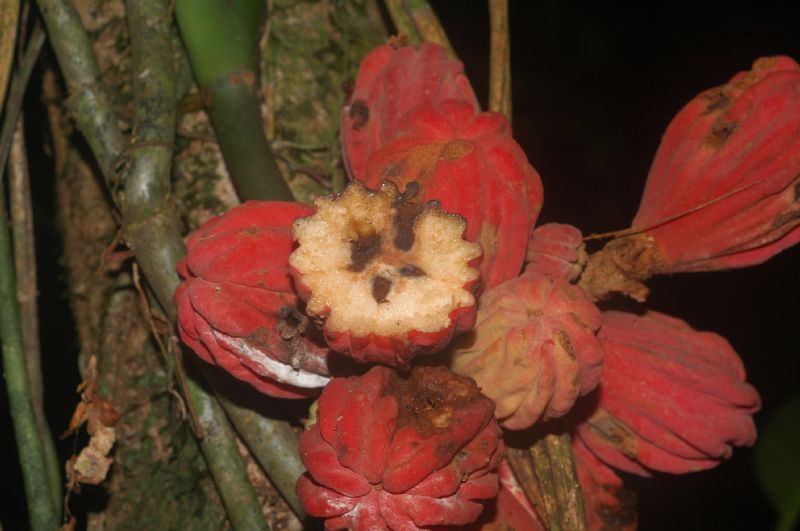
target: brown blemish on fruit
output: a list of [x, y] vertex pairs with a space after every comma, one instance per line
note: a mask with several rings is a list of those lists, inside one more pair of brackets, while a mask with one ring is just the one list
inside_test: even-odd
[[420, 268], [412, 264], [406, 264], [399, 268], [398, 272], [401, 276], [410, 278], [417, 277], [427, 276], [425, 272]]
[[[318, 374], [329, 374], [329, 370], [325, 361], [309, 347], [309, 341], [316, 329], [312, 326], [309, 318], [296, 307], [292, 305], [285, 305], [278, 313], [279, 319], [274, 331], [261, 326], [244, 339], [248, 344], [259, 349], [267, 350], [279, 361], [290, 366], [295, 369], [309, 370]], [[275, 334], [276, 330], [282, 340], [278, 345], [275, 341]]]
[[575, 351], [568, 334], [563, 330], [559, 330], [556, 334], [556, 339], [558, 343], [562, 350], [566, 352], [569, 357], [574, 361], [576, 357]]
[[413, 368], [407, 376], [393, 374], [385, 390], [385, 394], [396, 397], [399, 403], [399, 412], [397, 422], [398, 427], [410, 425], [423, 437], [437, 431], [447, 430], [457, 418], [457, 412], [483, 397], [472, 378], [457, 375], [442, 367], [421, 366]]
[[379, 303], [384, 303], [388, 302], [387, 297], [391, 290], [393, 284], [391, 280], [381, 276], [377, 276], [372, 279], [372, 297]]
[[276, 327], [282, 338], [286, 340], [294, 338], [300, 335], [304, 335], [309, 325], [309, 321], [307, 317], [295, 307], [291, 305], [285, 305], [279, 312], [279, 321]]
[[248, 237], [256, 235], [260, 232], [259, 231], [256, 227], [250, 227], [243, 229], [237, 234], [240, 236], [244, 237]]
[[711, 113], [723, 110], [729, 106], [731, 100], [727, 94], [720, 87], [710, 94], [706, 96], [708, 102], [705, 113]]
[[601, 438], [631, 459], [635, 459], [637, 455], [638, 437], [630, 428], [612, 416], [602, 409], [598, 409], [597, 411], [588, 421], [589, 428]]
[[472, 142], [462, 139], [456, 139], [446, 144], [440, 155], [440, 158], [445, 160], [452, 161], [457, 160], [471, 153], [474, 149], [474, 145]]
[[778, 229], [786, 225], [791, 223], [800, 218], [800, 211], [796, 210], [784, 212], [774, 218], [773, 222], [770, 228], [773, 230]]
[[370, 116], [369, 109], [363, 99], [359, 99], [352, 102], [348, 115], [353, 121], [351, 127], [355, 132], [368, 123]]
[[387, 166], [383, 171], [383, 178], [386, 179], [399, 176], [402, 172], [402, 168], [398, 165], [393, 163]]
[[[800, 180], [799, 181], [795, 183], [793, 188], [794, 196], [794, 202], [800, 202]], [[797, 179], [800, 179], [800, 175], [799, 177], [798, 175]]]
[[736, 122], [724, 122], [718, 121], [713, 127], [711, 131], [704, 140], [704, 143], [708, 146], [715, 149], [721, 147], [730, 137], [740, 125]]

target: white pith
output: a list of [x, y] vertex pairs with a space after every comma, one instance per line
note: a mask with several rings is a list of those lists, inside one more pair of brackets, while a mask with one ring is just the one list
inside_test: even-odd
[[[359, 183], [352, 183], [338, 198], [323, 197], [316, 201], [317, 214], [296, 220], [293, 227], [293, 235], [299, 246], [289, 258], [291, 266], [302, 275], [300, 281], [313, 293], [307, 304], [307, 312], [313, 315], [327, 315], [326, 329], [335, 332], [347, 330], [360, 337], [373, 333], [385, 336], [402, 336], [410, 330], [436, 332], [451, 326], [450, 314], [457, 308], [475, 306], [474, 296], [463, 287], [478, 278], [479, 271], [467, 264], [482, 254], [480, 244], [462, 240], [465, 220], [435, 208], [425, 209], [414, 225], [414, 243], [409, 251], [400, 251], [393, 247], [396, 188], [385, 184], [380, 191], [368, 191]], [[383, 252], [361, 271], [351, 271], [351, 242], [358, 237], [353, 227], [371, 225], [383, 238]], [[392, 280], [392, 287], [384, 303], [377, 302], [372, 293], [372, 280], [377, 274]], [[412, 264], [426, 272], [426, 277], [404, 277], [397, 270], [405, 264]]]
[[296, 369], [284, 363], [269, 357], [263, 352], [249, 344], [245, 340], [225, 335], [216, 331], [212, 331], [218, 343], [230, 350], [244, 356], [264, 371], [258, 371], [262, 375], [280, 382], [300, 388], [314, 389], [325, 387], [331, 378], [300, 369]]

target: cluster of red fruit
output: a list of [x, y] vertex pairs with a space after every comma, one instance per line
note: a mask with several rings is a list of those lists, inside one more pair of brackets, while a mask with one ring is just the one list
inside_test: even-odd
[[[762, 59], [721, 87], [701, 93], [680, 112], [669, 127], [656, 156], [633, 227], [588, 258], [579, 229], [558, 223], [533, 228], [542, 203], [542, 185], [501, 114], [481, 111], [460, 64], [432, 43], [417, 47], [383, 45], [365, 57], [342, 116], [341, 131], [344, 156], [352, 182], [342, 193], [317, 199], [314, 207], [282, 202], [248, 202], [205, 224], [188, 238], [188, 255], [178, 266], [184, 281], [176, 293], [181, 338], [201, 357], [269, 395], [286, 398], [320, 395], [316, 422], [301, 438], [301, 454], [308, 471], [296, 485], [309, 514], [326, 518], [326, 529], [410, 529], [471, 524], [499, 491], [497, 519], [523, 529], [542, 527], [503, 464], [503, 430], [526, 430], [535, 423], [562, 417], [573, 432], [573, 448], [590, 528], [601, 528], [613, 516], [618, 527], [636, 527], [618, 494], [622, 482], [611, 468], [645, 476], [654, 471], [682, 473], [713, 467], [737, 445], [752, 445], [756, 436], [752, 415], [760, 406], [757, 392], [745, 382], [744, 368], [730, 345], [718, 335], [696, 331], [683, 321], [650, 311], [639, 315], [601, 311], [593, 304], [614, 290], [644, 299], [644, 280], [654, 274], [748, 266], [765, 260], [800, 239], [800, 67], [788, 57]], [[422, 353], [426, 365], [412, 363]]]

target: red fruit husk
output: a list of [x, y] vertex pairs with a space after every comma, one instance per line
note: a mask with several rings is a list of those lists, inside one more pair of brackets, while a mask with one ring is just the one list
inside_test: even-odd
[[800, 67], [789, 57], [758, 58], [751, 71], [738, 73], [727, 84], [701, 93], [682, 109], [667, 128], [652, 165], [640, 206], [628, 235], [613, 240], [601, 251], [592, 256], [580, 283], [593, 299], [600, 299], [617, 290], [643, 302], [649, 292], [642, 282], [654, 274], [727, 269], [756, 265], [800, 241]]
[[600, 327], [600, 312], [586, 297], [580, 288], [558, 278], [549, 278], [531, 271], [484, 293], [481, 299], [476, 329], [456, 340], [452, 348], [451, 366], [455, 372], [474, 378], [483, 391], [497, 403], [497, 416], [504, 428], [523, 429], [538, 421], [558, 417], [567, 413], [578, 397], [591, 391], [599, 383], [604, 353], [594, 333]]
[[458, 100], [446, 100], [441, 103], [417, 108], [403, 118], [398, 134], [385, 146], [370, 157], [365, 181], [366, 186], [377, 187], [385, 180], [393, 181], [401, 190], [408, 182], [419, 182], [424, 200], [439, 200], [444, 209], [467, 219], [466, 239], [479, 242], [485, 251], [481, 269], [482, 289], [488, 289], [518, 275], [522, 267], [530, 233], [541, 208], [543, 193], [540, 178], [511, 134], [510, 125], [502, 114], [491, 112], [477, 113], [473, 105]]
[[580, 439], [573, 437], [572, 446], [576, 470], [583, 495], [588, 530], [604, 530], [633, 531], [637, 528], [636, 493], [624, 488], [622, 481], [614, 471], [599, 460], [587, 449]]
[[751, 446], [756, 440], [756, 431], [752, 416], [760, 408], [760, 399], [755, 389], [745, 382], [745, 372], [741, 361], [727, 341], [717, 334], [696, 331], [683, 321], [655, 312], [648, 312], [641, 316], [619, 312], [605, 312], [598, 337], [605, 351], [605, 364], [596, 402], [590, 404], [589, 418], [577, 426], [577, 434], [589, 449], [606, 464], [627, 472], [648, 476], [654, 471], [680, 474], [711, 468], [731, 455], [733, 446]]
[[359, 362], [376, 362], [405, 368], [416, 354], [440, 351], [455, 334], [473, 328], [476, 315], [474, 291], [479, 275], [477, 265], [481, 256], [480, 245], [463, 240], [464, 219], [441, 210], [436, 202], [421, 202], [416, 184], [409, 185], [401, 195], [392, 183], [384, 183], [379, 190], [367, 190], [359, 181], [352, 181], [341, 194], [316, 199], [317, 212], [312, 216], [299, 219], [294, 224], [293, 233], [298, 245], [289, 260], [298, 290], [307, 303], [306, 311], [310, 315], [324, 319], [325, 339], [332, 349], [346, 354]]
[[[613, 470], [597, 459], [583, 444], [580, 440], [573, 438], [572, 445], [576, 472], [581, 488], [587, 526], [589, 530], [606, 530], [633, 531], [637, 528], [636, 494], [624, 488], [622, 481]], [[545, 529], [507, 462], [503, 461], [498, 468], [498, 474], [500, 481], [500, 490], [494, 503], [489, 503], [477, 524], [469, 527], [469, 531], [507, 531], [512, 530], [541, 531]]]
[[587, 259], [582, 233], [578, 228], [568, 224], [550, 223], [535, 228], [529, 241], [527, 252], [525, 270], [556, 278], [562, 278], [570, 282], [576, 280], [582, 271]]
[[308, 470], [297, 482], [297, 492], [310, 515], [326, 518], [325, 527], [329, 530], [345, 528], [359, 530], [386, 529], [409, 530], [438, 526], [461, 526], [476, 520], [483, 508], [483, 502], [496, 496], [498, 489], [496, 469], [503, 455], [502, 433], [493, 416], [493, 405], [469, 378], [460, 377], [441, 367], [416, 367], [405, 378], [387, 367], [375, 367], [362, 377], [334, 378], [320, 397], [316, 423], [302, 435], [300, 443], [301, 457]]
[[400, 120], [406, 114], [418, 106], [436, 104], [446, 99], [459, 99], [477, 109], [478, 103], [471, 86], [463, 72], [463, 66], [460, 61], [449, 58], [446, 51], [438, 45], [425, 42], [418, 47], [383, 45], [372, 50], [362, 61], [352, 91], [343, 110], [341, 122], [341, 138], [345, 162], [352, 179], [365, 180], [367, 162], [373, 153], [385, 145], [397, 132]]
[[516, 479], [508, 463], [504, 459], [498, 467], [498, 474], [500, 482], [500, 489], [495, 500], [488, 503], [478, 522], [468, 527], [467, 531], [546, 531]]
[[[748, 266], [762, 262], [800, 240], [800, 77], [800, 66], [787, 56], [757, 59], [751, 71], [737, 74], [727, 84], [700, 94], [677, 115], [668, 128], [653, 163], [639, 210], [633, 221], [633, 228], [648, 228], [646, 235], [654, 239], [660, 253], [659, 271], [667, 272], [711, 270]], [[665, 220], [695, 209], [699, 209], [670, 221]]]
[[329, 365], [337, 356], [328, 349], [300, 310], [301, 302], [293, 290], [288, 261], [292, 246], [291, 223], [298, 217], [309, 214], [311, 208], [295, 203], [250, 201], [210, 220], [188, 237], [186, 257], [179, 262], [178, 271], [184, 280], [175, 292], [180, 338], [204, 361], [216, 365], [268, 395], [285, 398], [298, 398], [317, 394], [330, 378]]

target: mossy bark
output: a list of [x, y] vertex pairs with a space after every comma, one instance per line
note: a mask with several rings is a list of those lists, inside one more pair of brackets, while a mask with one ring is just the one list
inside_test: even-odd
[[[89, 529], [219, 529], [231, 524], [187, 415], [184, 399], [153, 333], [153, 321], [132, 278], [131, 263], [117, 237], [121, 221], [102, 183], [111, 182], [114, 195], [123, 192], [120, 170], [133, 171], [130, 167], [110, 168], [121, 161], [103, 160], [99, 169], [75, 140], [68, 111], [72, 103], [56, 93], [55, 76], [50, 74], [45, 98], [49, 105], [56, 170], [59, 216], [64, 237], [64, 260], [80, 343], [80, 367], [85, 367], [91, 355], [98, 357], [99, 392], [120, 413], [111, 473], [103, 485], [82, 490], [83, 501], [71, 506], [89, 506]], [[297, 3], [277, 0], [273, 6], [262, 47], [265, 130], [279, 158], [281, 170], [297, 196], [305, 201], [344, 183], [338, 148], [338, 117], [343, 98], [341, 82], [353, 76], [363, 54], [385, 38], [374, 3], [358, 0], [334, 4], [324, 1]], [[205, 111], [191, 102], [201, 100], [187, 73], [188, 62], [175, 45], [176, 94], [183, 97], [179, 108], [172, 163], [173, 207], [183, 234], [238, 202]], [[82, 26], [89, 31], [98, 66], [96, 79], [107, 91], [123, 133], [135, 128], [128, 20], [123, 0], [78, 0], [74, 3]], [[275, 467], [259, 448], [239, 443], [238, 450], [269, 526], [276, 529], [300, 529], [300, 524], [260, 466]], [[258, 430], [265, 431], [257, 417], [271, 412], [264, 405], [243, 408], [229, 390], [228, 416], [246, 413]], [[163, 153], [169, 146], [169, 139], [139, 137], [132, 141], [149, 144], [135, 148]], [[280, 440], [291, 439], [289, 424], [271, 423], [267, 431], [277, 427], [284, 431]], [[244, 385], [220, 373], [228, 388]], [[295, 421], [307, 403], [291, 407]], [[281, 462], [299, 470], [299, 460]], [[162, 334], [162, 344], [172, 339]]]

